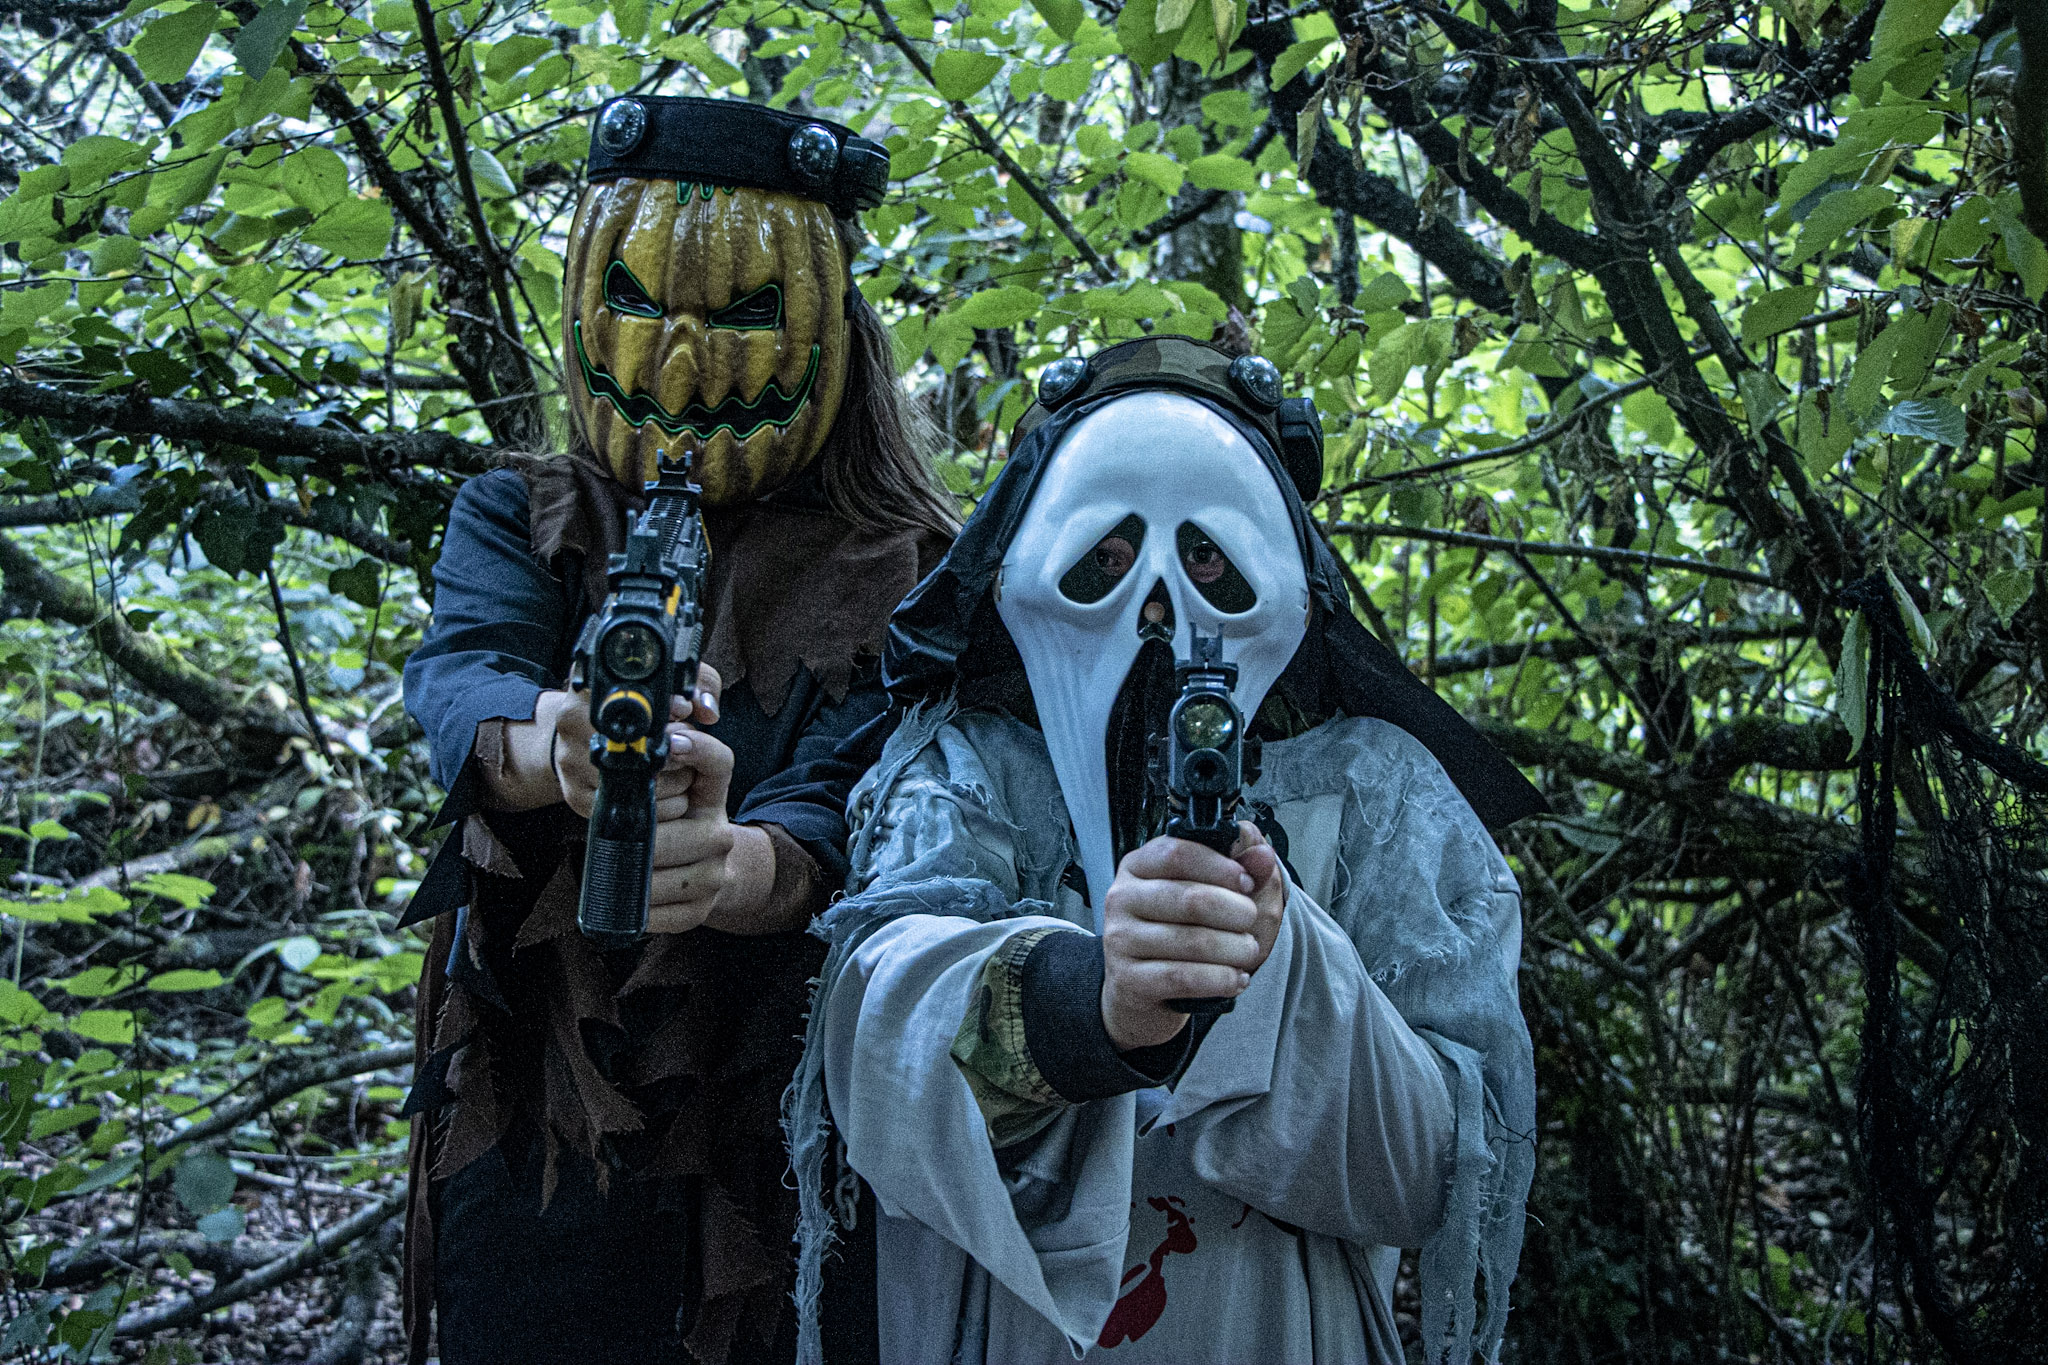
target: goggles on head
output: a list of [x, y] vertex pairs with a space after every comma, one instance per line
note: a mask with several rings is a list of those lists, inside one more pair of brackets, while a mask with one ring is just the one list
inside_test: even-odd
[[1055, 362], [1042, 371], [1035, 401], [1019, 419], [1010, 440], [1013, 451], [1034, 428], [1054, 413], [1079, 402], [1128, 389], [1157, 389], [1183, 392], [1227, 407], [1258, 429], [1277, 453], [1303, 503], [1311, 502], [1320, 490], [1324, 436], [1312, 398], [1285, 396], [1279, 371], [1271, 361], [1257, 355], [1232, 356], [1211, 345], [1183, 337], [1163, 336], [1136, 339], [1111, 346], [1086, 358], [1070, 357]]

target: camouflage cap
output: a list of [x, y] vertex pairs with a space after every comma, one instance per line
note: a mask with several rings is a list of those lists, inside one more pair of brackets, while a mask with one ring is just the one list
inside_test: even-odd
[[1014, 452], [1028, 435], [1057, 409], [1126, 390], [1164, 389], [1183, 392], [1231, 410], [1257, 430], [1280, 459], [1305, 502], [1314, 498], [1322, 475], [1322, 431], [1311, 399], [1282, 397], [1278, 370], [1261, 357], [1236, 355], [1217, 346], [1178, 335], [1136, 338], [1104, 349], [1083, 360], [1071, 358], [1055, 362], [1042, 375], [1037, 399], [1018, 420], [1009, 445]]

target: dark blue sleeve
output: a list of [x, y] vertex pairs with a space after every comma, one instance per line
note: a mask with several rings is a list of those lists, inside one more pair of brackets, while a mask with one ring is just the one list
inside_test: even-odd
[[431, 749], [431, 775], [450, 793], [435, 823], [451, 823], [479, 809], [478, 777], [472, 760], [477, 726], [487, 719], [529, 720], [539, 693], [567, 681], [553, 675], [568, 624], [563, 589], [530, 551], [527, 484], [515, 470], [499, 470], [472, 479], [457, 493], [434, 574], [435, 600], [431, 625], [404, 668], [405, 709], [425, 730]]
[[852, 685], [843, 701], [821, 707], [805, 728], [786, 767], [753, 787], [735, 818], [740, 822], [779, 825], [816, 861], [823, 884], [835, 890], [844, 885], [848, 873], [846, 803], [852, 788], [879, 758], [884, 744], [898, 723], [899, 714], [890, 708], [880, 682], [870, 677]]

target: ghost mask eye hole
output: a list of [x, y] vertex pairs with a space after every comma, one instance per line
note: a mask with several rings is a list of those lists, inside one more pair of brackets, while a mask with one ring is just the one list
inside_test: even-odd
[[622, 260], [614, 260], [608, 265], [604, 278], [604, 299], [606, 306], [617, 312], [641, 318], [660, 318], [663, 311]]
[[767, 330], [779, 328], [782, 322], [783, 302], [780, 287], [772, 281], [708, 316], [707, 323], [709, 327], [739, 330]]
[[1059, 589], [1063, 596], [1078, 604], [1091, 604], [1104, 599], [1131, 570], [1144, 539], [1145, 525], [1137, 515], [1130, 515], [1086, 551], [1059, 581]]
[[1181, 524], [1177, 534], [1177, 551], [1182, 570], [1204, 598], [1220, 612], [1233, 615], [1248, 611], [1258, 602], [1255, 592], [1217, 544], [1197, 526], [1190, 522]]

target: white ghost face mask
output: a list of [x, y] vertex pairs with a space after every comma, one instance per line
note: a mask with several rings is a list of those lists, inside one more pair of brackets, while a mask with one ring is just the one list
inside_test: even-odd
[[1224, 637], [1223, 659], [1239, 668], [1234, 699], [1249, 717], [1297, 650], [1306, 630], [1309, 594], [1301, 550], [1275, 477], [1243, 435], [1208, 406], [1181, 394], [1149, 390], [1114, 400], [1076, 422], [1050, 459], [1004, 559], [997, 587], [997, 609], [1023, 660], [1042, 729], [1075, 832], [1097, 922], [1115, 870], [1106, 751], [1110, 713], [1143, 643], [1144, 604], [1160, 586], [1170, 603], [1175, 659], [1190, 658], [1193, 630]]

